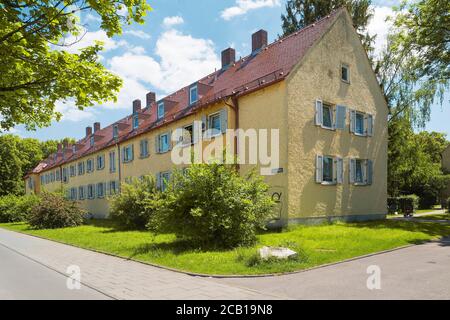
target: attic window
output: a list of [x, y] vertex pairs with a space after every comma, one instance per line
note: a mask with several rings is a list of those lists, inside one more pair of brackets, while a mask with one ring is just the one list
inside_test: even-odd
[[197, 85], [195, 85], [190, 88], [190, 101], [189, 99], [190, 104], [193, 104], [198, 101], [198, 90]]
[[133, 116], [133, 129], [137, 129], [139, 126], [139, 118], [138, 114], [137, 114]]
[[342, 64], [341, 67], [341, 79], [343, 82], [350, 83], [350, 70], [348, 65], [344, 64]]
[[160, 102], [159, 104], [158, 102], [157, 112], [157, 116], [158, 120], [163, 118], [164, 116], [165, 111], [164, 108], [164, 102]]
[[90, 146], [93, 147], [94, 146], [94, 142], [95, 142], [94, 136], [90, 137]]
[[113, 137], [114, 139], [118, 138], [118, 136], [119, 130], [118, 125], [114, 125], [113, 128]]
[[72, 148], [72, 152], [75, 153], [76, 153], [76, 145], [73, 145]]

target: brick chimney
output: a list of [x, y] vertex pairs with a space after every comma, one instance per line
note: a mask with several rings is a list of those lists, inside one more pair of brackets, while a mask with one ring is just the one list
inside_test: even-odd
[[151, 106], [152, 103], [156, 102], [156, 94], [153, 92], [148, 92], [146, 95], [146, 106], [147, 108]]
[[136, 113], [141, 110], [141, 100], [137, 99], [133, 101], [133, 114]]
[[57, 151], [59, 154], [62, 150], [62, 145], [63, 144], [59, 143], [57, 145]]
[[87, 128], [86, 126], [86, 137], [90, 137], [88, 136], [92, 135], [92, 127], [88, 126]]
[[101, 127], [100, 122], [95, 122], [94, 125], [94, 133], [95, 133], [100, 130]]
[[63, 140], [63, 145], [64, 149], [67, 149], [69, 145], [69, 143], [66, 139], [64, 142]]
[[252, 34], [252, 52], [258, 51], [266, 46], [267, 46], [268, 40], [268, 32], [262, 29]]
[[223, 50], [221, 55], [222, 65], [222, 69], [226, 67], [227, 67], [235, 62], [235, 49], [231, 48], [226, 48], [228, 49]]

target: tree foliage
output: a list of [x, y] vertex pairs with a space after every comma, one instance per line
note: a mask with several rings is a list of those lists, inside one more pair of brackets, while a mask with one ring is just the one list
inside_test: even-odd
[[434, 132], [425, 132], [415, 133], [412, 128], [411, 121], [406, 115], [402, 117], [397, 118], [389, 124], [388, 176], [388, 191], [391, 196], [397, 196], [401, 194], [415, 194], [419, 196], [421, 200], [421, 207], [428, 207], [437, 201], [441, 191], [449, 180], [450, 176], [444, 174], [442, 170], [441, 158], [441, 154], [449, 143], [445, 138], [445, 134]]
[[43, 142], [36, 139], [28, 138], [22, 138], [15, 135], [8, 134], [6, 135], [0, 135], [0, 163], [3, 163], [0, 167], [0, 196], [10, 194], [19, 195], [24, 192], [23, 176], [37, 166], [39, 163], [57, 150], [57, 144], [66, 142], [73, 143], [74, 139], [68, 138], [60, 140], [50, 140]]
[[404, 116], [405, 112], [415, 126], [422, 127], [430, 120], [431, 106], [437, 102], [443, 104], [445, 91], [449, 88], [450, 72], [450, 2], [446, 0], [422, 0], [418, 1], [404, 1], [396, 10], [396, 14], [390, 34], [387, 47], [382, 56], [376, 70], [391, 111], [391, 119]]
[[338, 8], [345, 6], [351, 15], [354, 27], [358, 33], [369, 55], [373, 52], [373, 46], [374, 36], [370, 36], [367, 32], [367, 26], [373, 14], [373, 9], [370, 8], [371, 0], [288, 0], [285, 7], [285, 13], [281, 15], [282, 22], [283, 36], [288, 35], [326, 16]]
[[98, 54], [102, 49], [102, 43], [98, 42], [83, 49], [78, 53], [69, 53], [65, 48], [74, 44], [64, 41], [71, 36], [81, 39], [84, 31], [76, 17], [80, 12], [95, 12], [101, 19], [101, 27], [110, 37], [121, 32], [122, 24], [134, 22], [142, 23], [144, 15], [151, 9], [145, 0], [132, 0], [122, 1], [108, 0], [104, 1], [84, 0], [10, 0], [0, 2], [0, 87], [0, 130], [7, 130], [18, 124], [25, 124], [28, 129], [49, 125], [52, 119], [60, 119], [60, 114], [55, 111], [55, 102], [60, 101], [74, 101], [75, 105], [80, 109], [110, 100], [114, 100], [122, 83], [121, 79], [109, 72], [98, 60]]

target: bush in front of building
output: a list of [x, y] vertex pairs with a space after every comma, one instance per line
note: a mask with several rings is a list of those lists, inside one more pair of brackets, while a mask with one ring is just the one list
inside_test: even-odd
[[39, 198], [35, 195], [26, 195], [22, 196], [10, 195], [0, 197], [0, 223], [25, 222], [32, 208], [39, 202]]
[[32, 228], [39, 229], [52, 229], [70, 227], [78, 226], [83, 224], [86, 212], [80, 208], [76, 202], [68, 200], [60, 193], [53, 193], [43, 192], [40, 197], [40, 201], [32, 208], [28, 217], [28, 222]]
[[178, 170], [174, 172], [159, 204], [159, 208], [151, 217], [148, 225], [149, 229], [158, 233], [174, 233], [179, 238], [187, 240], [201, 247], [219, 247], [228, 248], [253, 244], [256, 239], [256, 233], [259, 228], [264, 229], [266, 224], [273, 216], [273, 201], [268, 193], [268, 186], [262, 178], [253, 172], [244, 178], [236, 171], [235, 166], [219, 164], [194, 164], [186, 170]]
[[144, 229], [149, 220], [149, 217], [154, 213], [157, 202], [160, 197], [160, 193], [157, 189], [155, 179], [151, 176], [145, 176], [140, 179], [133, 179], [130, 183], [122, 184], [120, 194], [113, 196], [111, 200], [110, 218], [120, 227], [127, 229]]

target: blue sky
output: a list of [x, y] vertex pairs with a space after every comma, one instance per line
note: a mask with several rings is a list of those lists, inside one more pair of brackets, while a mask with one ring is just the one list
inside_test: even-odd
[[[74, 108], [71, 102], [59, 103], [57, 108], [63, 115], [61, 122], [54, 122], [51, 127], [45, 128], [29, 133], [20, 125], [11, 131], [24, 137], [33, 137], [43, 140], [68, 137], [81, 138], [84, 134], [84, 128], [99, 120], [103, 126], [112, 123], [130, 113], [132, 100], [141, 99], [144, 103], [146, 91], [155, 91], [158, 99], [181, 87], [190, 83], [220, 67], [220, 51], [232, 45], [237, 51], [237, 57], [248, 55], [251, 45], [251, 34], [262, 28], [269, 32], [269, 41], [273, 41], [281, 32], [281, 23], [280, 16], [284, 9], [285, 0], [222, 0], [218, 1], [204, 0], [189, 1], [183, 0], [148, 0], [154, 10], [148, 14], [144, 25], [125, 26], [123, 35], [109, 40], [99, 28], [98, 17], [89, 13], [83, 13], [80, 17], [81, 23], [86, 26], [87, 33], [81, 41], [68, 50], [74, 52], [98, 39], [105, 42], [105, 49], [101, 56], [101, 61], [108, 69], [122, 77], [124, 84], [116, 104], [110, 103], [80, 111]], [[379, 34], [376, 47], [381, 48], [388, 28], [383, 19], [391, 12], [390, 6], [398, 4], [396, 0], [374, 0], [375, 16], [369, 28], [370, 32]], [[448, 123], [450, 116], [450, 109], [447, 96], [446, 105], [433, 107], [432, 119], [426, 129], [445, 132], [450, 136], [450, 127]]]

